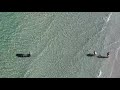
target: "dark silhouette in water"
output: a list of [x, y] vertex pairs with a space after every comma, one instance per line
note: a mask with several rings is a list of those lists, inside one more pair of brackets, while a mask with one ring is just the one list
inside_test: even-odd
[[96, 57], [100, 58], [108, 58], [108, 56], [104, 56], [103, 56], [100, 55]]
[[109, 52], [107, 52], [107, 56], [103, 56], [99, 55], [96, 57], [101, 58], [109, 58]]
[[110, 52], [107, 52], [107, 56], [109, 57]]
[[16, 54], [17, 57], [30, 57], [31, 56], [30, 52], [29, 54]]
[[97, 55], [96, 54], [98, 53], [94, 51], [94, 53], [92, 54], [90, 53], [86, 55], [90, 57]]

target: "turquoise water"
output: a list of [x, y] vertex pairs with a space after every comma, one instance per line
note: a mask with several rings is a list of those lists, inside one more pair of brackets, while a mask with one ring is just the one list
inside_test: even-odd
[[[59, 78], [63, 77], [64, 78], [72, 78], [72, 77], [76, 78], [80, 77], [81, 79], [82, 77], [89, 78], [93, 78], [98, 76], [100, 67], [101, 67], [104, 61], [105, 60], [98, 60], [98, 58], [94, 57], [88, 57], [85, 55], [94, 51], [92, 50], [95, 50], [100, 53], [104, 47], [104, 40], [108, 31], [109, 30], [103, 30], [103, 29], [106, 25], [105, 19], [103, 18], [108, 17], [109, 13], [107, 12], [52, 12], [19, 12], [1, 12], [0, 15], [0, 76], [1, 78], [5, 77], [10, 78], [27, 78], [31, 77], [38, 78], [45, 78], [43, 77], [51, 78], [55, 78], [53, 77]], [[28, 53], [31, 52], [32, 57], [26, 58], [20, 58], [16, 57], [16, 53]]]

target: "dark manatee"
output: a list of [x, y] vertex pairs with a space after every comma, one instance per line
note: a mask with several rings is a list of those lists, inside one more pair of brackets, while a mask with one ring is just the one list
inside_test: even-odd
[[87, 56], [91, 57], [96, 55], [97, 54], [94, 50], [93, 54], [91, 53], [87, 54]]
[[103, 56], [99, 55], [96, 57], [101, 58], [109, 58], [109, 56], [110, 52], [107, 52], [107, 56]]
[[108, 58], [108, 56], [104, 56], [103, 56], [100, 55], [96, 57], [100, 58]]
[[31, 56], [30, 52], [29, 54], [16, 54], [17, 57], [30, 57]]
[[88, 54], [86, 55], [90, 57], [95, 56], [94, 54]]

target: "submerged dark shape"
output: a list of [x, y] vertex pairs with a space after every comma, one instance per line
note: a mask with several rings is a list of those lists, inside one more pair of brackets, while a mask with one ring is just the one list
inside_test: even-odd
[[99, 55], [96, 57], [101, 58], [109, 58], [109, 52], [107, 52], [107, 56], [103, 56]]
[[29, 54], [16, 54], [17, 57], [30, 57], [31, 56], [30, 52]]
[[88, 54], [86, 55], [90, 57], [95, 56], [94, 54]]
[[97, 55], [96, 54], [98, 53], [94, 51], [93, 54], [89, 53], [89, 54], [86, 55], [90, 57]]
[[96, 57], [100, 58], [108, 58], [108, 56], [104, 56], [103, 56], [100, 55]]

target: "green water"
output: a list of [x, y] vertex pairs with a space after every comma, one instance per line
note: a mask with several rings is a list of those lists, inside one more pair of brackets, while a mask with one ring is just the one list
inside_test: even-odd
[[[3, 78], [5, 77], [10, 78], [27, 78], [31, 77], [38, 78], [45, 78], [43, 77], [51, 78], [55, 78], [53, 77], [60, 78], [70, 78], [75, 77], [73, 78], [81, 77], [79, 78], [86, 77], [92, 78], [97, 77], [97, 76], [104, 60], [98, 60], [98, 58], [94, 57], [87, 57], [86, 54], [92, 52], [95, 50], [99, 52], [104, 48], [103, 43], [106, 36], [107, 30], [103, 30], [101, 33], [102, 28], [106, 25], [105, 20], [104, 22], [103, 17], [107, 17], [109, 13], [103, 12], [68, 12], [25, 12], [1, 12], [0, 15], [0, 77]], [[16, 53], [28, 53], [31, 52], [31, 57], [27, 58], [20, 58], [16, 57]]]

